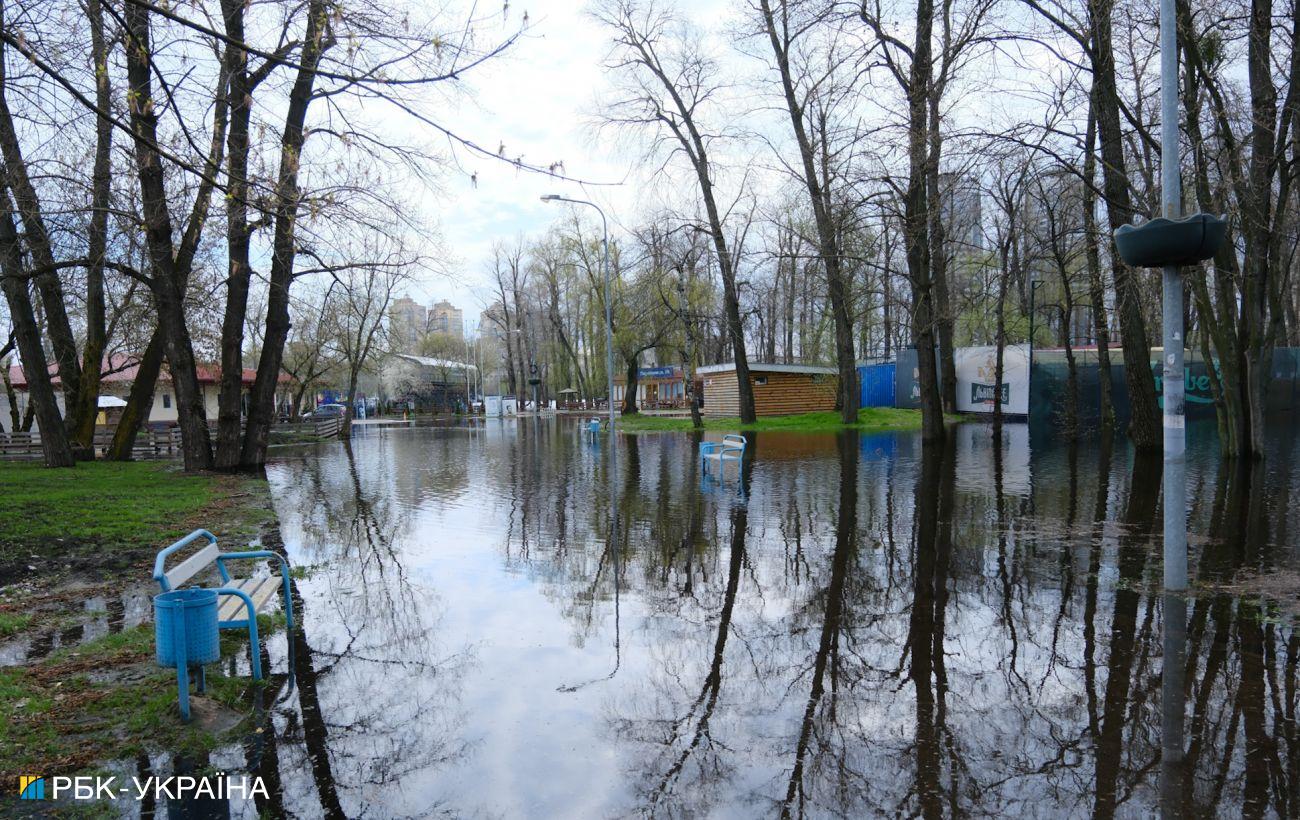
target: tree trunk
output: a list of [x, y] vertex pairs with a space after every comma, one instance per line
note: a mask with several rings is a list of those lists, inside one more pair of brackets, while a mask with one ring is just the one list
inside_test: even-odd
[[[1065, 427], [1066, 435], [1071, 438], [1076, 437], [1078, 426], [1078, 376], [1076, 358], [1067, 323], [1064, 346], [1067, 363], [1067, 397]], [[1072, 307], [1072, 301], [1067, 294], [1066, 316], [1071, 315]]]
[[178, 266], [174, 251], [172, 225], [161, 157], [156, 149], [158, 116], [152, 94], [148, 8], [128, 3], [124, 12], [130, 41], [126, 49], [130, 91], [128, 98], [146, 239], [153, 273], [150, 284], [158, 314], [174, 391], [182, 436], [182, 453], [185, 470], [206, 470], [212, 468], [212, 454], [203, 398], [184, 310], [184, 293], [188, 271]]
[[305, 38], [296, 78], [290, 94], [282, 142], [276, 199], [276, 210], [266, 328], [255, 381], [251, 392], [247, 425], [241, 457], [241, 466], [246, 469], [258, 469], [264, 464], [270, 428], [274, 420], [276, 394], [284, 349], [290, 327], [289, 292], [293, 277], [296, 224], [300, 195], [299, 184], [299, 161], [305, 140], [304, 125], [309, 104], [312, 99], [317, 67], [323, 53], [333, 45], [333, 37], [327, 34], [327, 3], [323, 0], [309, 0]]
[[164, 356], [163, 330], [156, 327], [137, 366], [136, 373], [125, 408], [120, 418], [107, 454], [108, 460], [121, 461], [132, 460], [135, 441], [139, 431], [148, 421], [151, 413], [158, 378]]
[[692, 422], [692, 429], [697, 430], [703, 430], [703, 423], [698, 402], [695, 394], [693, 373], [689, 365], [689, 357], [684, 356], [682, 365], [684, 378], [684, 396], [688, 404]]
[[60, 415], [29, 293], [26, 278], [22, 270], [18, 236], [6, 196], [3, 203], [4, 211], [0, 215], [0, 279], [14, 327], [13, 331], [22, 360], [31, 404], [39, 418], [41, 443], [45, 465], [49, 467], [71, 467], [76, 464], [69, 444], [63, 420]]
[[[1246, 368], [1243, 381], [1246, 392], [1247, 430], [1245, 453], [1256, 459], [1266, 456], [1264, 415], [1274, 347], [1281, 332], [1282, 306], [1275, 289], [1281, 277], [1280, 226], [1275, 220], [1275, 177], [1278, 158], [1276, 151], [1278, 99], [1273, 76], [1272, 32], [1273, 24], [1273, 0], [1257, 0], [1251, 4], [1247, 64], [1250, 95], [1250, 117], [1248, 177], [1240, 204], [1244, 262], [1241, 295], [1241, 317], [1244, 331]], [[1300, 82], [1300, 44], [1293, 43], [1291, 82]], [[1290, 178], [1283, 176], [1280, 200], [1285, 204]], [[1293, 24], [1300, 27], [1300, 7], [1294, 10]], [[1289, 96], [1288, 103], [1295, 104], [1294, 98]]]
[[[1112, 3], [1108, 0], [1090, 0], [1093, 49], [1094, 98], [1102, 164], [1103, 187], [1111, 231], [1129, 222], [1134, 214], [1124, 153], [1124, 137], [1121, 124], [1112, 39]], [[1129, 434], [1135, 448], [1141, 452], [1158, 452], [1162, 447], [1155, 383], [1150, 362], [1151, 349], [1134, 272], [1121, 262], [1117, 253], [1112, 253], [1112, 266], [1130, 409]]]
[[[21, 428], [21, 420], [18, 410], [18, 398], [9, 374], [9, 366], [4, 357], [0, 357], [0, 378], [3, 382], [9, 410], [11, 429], [17, 433]], [[10, 346], [15, 345], [16, 341], [11, 339]]]
[[915, 17], [916, 29], [908, 93], [909, 128], [908, 139], [909, 176], [904, 206], [904, 233], [907, 244], [906, 255], [913, 302], [913, 336], [917, 351], [923, 441], [938, 441], [944, 438], [943, 409], [939, 386], [939, 375], [935, 353], [936, 309], [928, 221], [927, 187], [930, 158], [928, 148], [928, 103], [931, 87], [931, 41], [933, 26], [933, 0], [918, 0]]
[[351, 438], [357, 386], [359, 374], [360, 360], [349, 368], [349, 376], [347, 392], [347, 399], [345, 403], [345, 411], [339, 436], [346, 440]]
[[636, 396], [639, 383], [639, 370], [637, 356], [631, 356], [628, 361], [626, 368], [626, 388], [620, 412], [623, 416], [638, 414], [637, 400]]
[[939, 347], [940, 393], [944, 413], [957, 413], [956, 401], [957, 379], [955, 370], [954, 319], [948, 281], [948, 252], [943, 214], [944, 199], [940, 186], [939, 166], [942, 147], [942, 137], [939, 125], [939, 94], [931, 94], [928, 103], [929, 114], [928, 133], [929, 152], [927, 173], [930, 255], [934, 287], [936, 323]]
[[[107, 226], [111, 196], [111, 169], [112, 123], [103, 118], [95, 118], [96, 140], [92, 178], [91, 215], [88, 227], [88, 261], [86, 287], [86, 337], [84, 345], [77, 408], [68, 413], [75, 455], [80, 459], [94, 460], [95, 456], [94, 438], [102, 373], [103, 358], [107, 343], [105, 312], [104, 264], [107, 246]], [[97, 106], [104, 111], [111, 109], [111, 93], [108, 70], [108, 46], [105, 38], [101, 0], [88, 0], [86, 10], [91, 32], [92, 58], [95, 68]]]
[[993, 392], [993, 436], [997, 450], [1000, 454], [1004, 414], [1001, 398], [1001, 387], [1003, 382], [1006, 338], [1005, 311], [1006, 295], [1009, 276], [1007, 255], [1004, 250], [999, 278], [998, 297], [995, 309], [995, 364]]
[[516, 353], [516, 344], [512, 341], [514, 337], [509, 326], [509, 314], [507, 310], [507, 324], [505, 336], [506, 348], [509, 395], [515, 396], [517, 400], [519, 396], [518, 390], [519, 386], [518, 377], [518, 357]]
[[1107, 312], [1105, 304], [1105, 290], [1100, 263], [1099, 244], [1102, 240], [1097, 228], [1095, 183], [1096, 171], [1096, 122], [1094, 98], [1090, 95], [1090, 104], [1085, 142], [1082, 202], [1086, 265], [1089, 278], [1089, 298], [1092, 304], [1091, 314], [1097, 351], [1098, 366], [1100, 427], [1103, 431], [1114, 429], [1115, 417], [1112, 391]]
[[225, 197], [227, 222], [227, 295], [221, 333], [221, 369], [218, 399], [217, 440], [215, 464], [220, 470], [236, 469], [240, 465], [243, 375], [243, 342], [251, 275], [247, 169], [253, 83], [249, 77], [247, 51], [237, 45], [244, 42], [245, 0], [222, 0], [221, 5], [228, 42], [224, 52], [225, 70], [229, 78], [228, 105], [230, 119], [227, 140], [228, 189]]

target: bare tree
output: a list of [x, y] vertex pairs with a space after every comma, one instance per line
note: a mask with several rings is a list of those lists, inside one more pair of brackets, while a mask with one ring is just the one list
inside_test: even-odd
[[387, 340], [389, 306], [395, 291], [408, 278], [411, 261], [399, 248], [380, 247], [371, 239], [357, 256], [371, 259], [333, 274], [333, 284], [325, 311], [329, 317], [328, 326], [333, 330], [327, 342], [338, 357], [346, 374], [346, 399], [342, 436], [350, 437], [359, 377], [372, 364], [374, 356], [381, 351]]
[[[824, 270], [835, 333], [835, 346], [839, 380], [838, 404], [844, 424], [855, 423], [857, 415], [856, 363], [852, 322], [852, 298], [849, 277], [840, 248], [841, 226], [837, 217], [840, 205], [832, 184], [838, 170], [832, 167], [828, 128], [832, 101], [826, 98], [834, 89], [832, 76], [839, 68], [835, 59], [820, 77], [799, 76], [794, 59], [812, 30], [825, 21], [828, 12], [814, 4], [797, 0], [759, 0], [758, 9], [761, 26], [776, 64], [782, 95], [800, 157], [799, 178], [806, 190], [814, 218], [819, 258]], [[943, 437], [941, 409], [936, 416], [930, 411], [924, 433], [927, 438]], [[933, 374], [933, 349], [931, 345], [928, 349]]]
[[[1137, 212], [1133, 203], [1121, 116], [1123, 106], [1118, 87], [1114, 43], [1113, 0], [1085, 0], [1083, 9], [1076, 9], [1066, 2], [1051, 4], [1037, 0], [1022, 0], [1072, 41], [1086, 59], [1092, 74], [1092, 89], [1089, 99], [1096, 125], [1105, 204], [1111, 229], [1127, 224]], [[1139, 283], [1133, 270], [1126, 267], [1116, 254], [1111, 254], [1112, 273], [1131, 413], [1128, 433], [1136, 448], [1145, 452], [1159, 451], [1161, 444], [1154, 378], [1150, 365], [1150, 345], [1141, 303]]]
[[[629, 75], [627, 92], [611, 106], [607, 118], [610, 123], [646, 129], [655, 137], [667, 131], [668, 153], [685, 155], [694, 173], [705, 215], [705, 225], [712, 239], [722, 283], [727, 329], [736, 368], [741, 422], [752, 423], [756, 418], [753, 392], [736, 279], [736, 265], [724, 225], [727, 215], [716, 200], [717, 171], [709, 156], [713, 144], [726, 137], [726, 130], [700, 121], [724, 90], [717, 61], [708, 55], [697, 33], [671, 12], [657, 7], [652, 0], [643, 4], [632, 0], [613, 0], [598, 12], [598, 17], [615, 32], [615, 49], [607, 67]], [[656, 148], [662, 139], [653, 139]]]

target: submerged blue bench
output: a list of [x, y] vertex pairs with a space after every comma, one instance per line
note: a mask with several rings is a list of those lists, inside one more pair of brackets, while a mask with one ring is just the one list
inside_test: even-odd
[[[288, 630], [293, 628], [293, 616], [288, 567], [282, 556], [270, 551], [220, 552], [215, 534], [200, 528], [157, 553], [153, 576], [164, 593], [178, 588], [215, 564], [223, 584], [214, 590], [221, 600], [218, 612], [218, 629], [246, 628], [249, 635], [253, 679], [262, 679], [260, 652], [256, 615], [274, 596], [279, 587], [282, 591]], [[228, 560], [273, 559], [279, 562], [280, 578], [270, 574], [242, 579], [232, 579], [225, 565]], [[167, 557], [192, 544], [204, 540], [209, 543], [168, 570], [164, 567]]]
[[709, 462], [715, 462], [718, 466], [721, 478], [725, 478], [726, 462], [731, 461], [737, 462], [739, 472], [740, 463], [743, 459], [747, 443], [743, 436], [735, 434], [726, 434], [720, 442], [701, 442], [699, 453], [702, 471], [705, 475], [709, 475]]

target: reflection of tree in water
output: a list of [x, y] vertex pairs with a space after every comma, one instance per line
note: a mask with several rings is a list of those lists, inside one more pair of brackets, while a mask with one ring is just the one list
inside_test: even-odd
[[[1215, 806], [1242, 805], [1242, 816], [1294, 816], [1300, 812], [1300, 743], [1295, 722], [1297, 701], [1296, 667], [1300, 659], [1300, 642], [1293, 628], [1281, 624], [1260, 600], [1221, 593], [1194, 598], [1188, 623], [1185, 692], [1189, 707], [1185, 725], [1187, 742], [1183, 776], [1192, 778], [1183, 792], [1185, 813], [1200, 814]], [[1285, 543], [1278, 533], [1270, 532], [1270, 522], [1281, 528], [1286, 518], [1268, 514], [1269, 492], [1264, 480], [1263, 464], [1224, 466], [1212, 510], [1211, 540], [1203, 547], [1196, 575], [1203, 584], [1228, 581], [1246, 569], [1272, 566], [1269, 544]]]
[[[747, 555], [748, 506], [740, 499], [726, 507], [726, 555], [702, 554], [705, 513], [698, 459], [690, 459], [686, 472], [684, 520], [679, 520], [675, 531], [665, 508], [652, 531], [664, 548], [657, 557], [662, 563], [661, 578], [668, 582], [653, 600], [656, 612], [694, 623], [698, 617], [704, 625], [716, 615], [716, 624], [711, 627], [709, 659], [698, 684], [683, 674], [676, 677], [673, 685], [662, 685], [642, 704], [656, 711], [643, 718], [614, 717], [618, 732], [643, 744], [654, 757], [638, 766], [638, 792], [646, 811], [676, 813], [686, 795], [693, 812], [711, 804], [711, 785], [725, 781], [735, 768], [727, 758], [736, 752], [717, 740], [710, 724], [723, 691], [726, 653]], [[739, 468], [739, 499], [746, 498], [755, 466], [751, 458]], [[664, 664], [683, 671], [693, 665], [690, 659], [671, 656], [672, 647], [662, 647]], [[667, 493], [672, 485], [665, 478], [667, 461], [660, 460], [659, 491]], [[711, 572], [714, 567], [725, 562], [725, 571]]]
[[[609, 784], [646, 813], [676, 817], [718, 813], [805, 816], [1130, 815], [1156, 805], [1160, 767], [1161, 604], [1159, 600], [1158, 473], [1119, 446], [1034, 453], [1032, 482], [1014, 473], [1021, 460], [989, 450], [983, 463], [947, 448], [918, 454], [902, 436], [893, 458], [872, 458], [850, 435], [837, 442], [835, 461], [751, 457], [741, 475], [742, 490], [700, 481], [694, 440], [655, 435], [621, 442], [616, 476], [610, 476], [605, 444], [527, 421], [483, 454], [463, 480], [487, 485], [464, 495], [508, 529], [500, 550], [505, 568], [529, 578], [595, 653], [614, 637], [615, 588], [622, 601], [623, 668], [611, 682], [590, 688], [603, 706], [608, 743], [622, 755], [628, 782]], [[1201, 594], [1189, 606], [1186, 660], [1186, 814], [1300, 814], [1296, 713], [1297, 640], [1264, 604], [1223, 594]], [[387, 456], [360, 450], [349, 471], [341, 460], [314, 478], [333, 492], [352, 486], [328, 511], [303, 511], [322, 533], [340, 531], [339, 568], [303, 584], [309, 608], [324, 590], [343, 596], [328, 620], [359, 621], [359, 606], [376, 607], [375, 620], [398, 635], [423, 623], [409, 602], [428, 598], [406, 576], [395, 541], [404, 524], [403, 489]], [[1195, 558], [1202, 583], [1232, 582], [1244, 569], [1270, 568], [1295, 516], [1286, 508], [1290, 477], [1224, 470], [1221, 476], [1196, 474], [1207, 490], [1192, 509], [1193, 531], [1211, 533]], [[390, 651], [367, 651], [376, 634], [332, 628], [311, 638], [330, 751], [352, 740], [329, 704], [343, 691], [362, 692]], [[611, 478], [618, 487], [618, 539], [608, 539]], [[356, 762], [332, 751], [333, 777]], [[355, 792], [348, 785], [339, 803], [350, 809]], [[377, 588], [349, 597], [362, 581]]]
[[[781, 545], [755, 538], [752, 512], [743, 562], [718, 561], [712, 587], [692, 586], [693, 607], [680, 604], [674, 615], [697, 624], [693, 634], [674, 626], [657, 652], [655, 680], [617, 700], [611, 725], [618, 736], [636, 744], [638, 793], [654, 813], [691, 815], [725, 799], [727, 780], [741, 791], [730, 799], [795, 815], [900, 813], [938, 816], [985, 811], [1112, 815], [1155, 804], [1160, 755], [1159, 642], [1158, 558], [1158, 463], [1115, 461], [1105, 446], [1086, 459], [1068, 450], [1054, 483], [1034, 487], [1033, 518], [1026, 498], [1005, 498], [997, 458], [987, 497], [955, 495], [952, 451], [919, 461], [914, 497], [900, 504], [897, 482], [865, 483], [871, 519], [858, 526], [884, 532], [871, 547], [853, 547], [848, 486], [841, 481], [834, 542], [827, 542], [826, 517], [803, 504], [794, 467], [751, 492], [772, 497]], [[1216, 806], [1290, 817], [1300, 810], [1300, 742], [1294, 724], [1300, 641], [1259, 603], [1224, 594], [1193, 601], [1188, 635], [1188, 813], [1203, 814]], [[1198, 524], [1215, 536], [1202, 553], [1200, 577], [1233, 579], [1243, 567], [1268, 566], [1273, 558], [1251, 551], [1259, 545], [1284, 543], [1284, 517], [1271, 514], [1291, 483], [1245, 474], [1208, 482], [1221, 496]], [[895, 463], [857, 468], [880, 477], [899, 475]], [[736, 543], [736, 531], [724, 529], [715, 539], [721, 547]], [[785, 617], [783, 605], [793, 593], [802, 601]], [[754, 786], [754, 770], [770, 772], [764, 786]]]
[[[290, 499], [291, 517], [313, 563], [308, 579], [295, 581], [293, 594], [309, 628], [294, 633], [299, 710], [278, 709], [279, 737], [275, 748], [261, 753], [263, 767], [275, 759], [288, 804], [298, 813], [316, 801], [323, 817], [387, 816], [408, 811], [401, 801], [414, 799], [421, 812], [435, 809], [441, 797], [421, 794], [411, 786], [422, 772], [430, 772], [467, 752], [459, 735], [458, 679], [468, 661], [466, 654], [447, 654], [436, 642], [439, 620], [435, 593], [411, 579], [398, 537], [410, 527], [408, 508], [393, 485], [399, 474], [383, 459], [389, 448], [369, 448], [363, 464], [346, 442], [337, 457], [294, 465], [293, 480], [284, 488]], [[303, 791], [307, 784], [294, 773], [308, 774], [316, 795]]]
[[[807, 772], [817, 761], [817, 745], [826, 743], [835, 733], [840, 679], [839, 666], [845, 603], [845, 585], [856, 548], [858, 480], [858, 442], [856, 433], [843, 433], [840, 441], [839, 499], [835, 543], [831, 558], [830, 580], [825, 589], [822, 622], [810, 679], [809, 690], [787, 787], [781, 810], [782, 817], [805, 816], [810, 791]], [[842, 784], [845, 778], [856, 779], [843, 756], [832, 750], [832, 766], [839, 769], [835, 780]], [[832, 693], [828, 704], [822, 704], [829, 676]]]

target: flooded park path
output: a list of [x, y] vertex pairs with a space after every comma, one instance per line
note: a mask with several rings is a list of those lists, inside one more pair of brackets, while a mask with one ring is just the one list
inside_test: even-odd
[[1194, 593], [1186, 604], [1160, 596], [1159, 461], [1136, 460], [1123, 443], [1109, 450], [1028, 440], [1026, 428], [1011, 426], [1000, 449], [983, 425], [960, 425], [948, 446], [923, 452], [915, 434], [753, 434], [752, 456], [722, 484], [700, 476], [694, 438], [680, 433], [621, 437], [612, 475], [607, 448], [560, 420], [522, 419], [460, 427], [365, 429], [348, 447], [336, 442], [289, 451], [268, 469], [306, 627], [295, 641], [298, 686], [268, 707], [266, 729], [231, 760], [273, 779], [278, 803], [260, 810], [297, 816], [676, 817], [1071, 816], [1293, 816], [1300, 812], [1300, 735], [1295, 724], [1300, 643], [1287, 607], [1241, 591], [1242, 579], [1297, 569], [1295, 464], [1288, 440], [1263, 467], [1238, 475], [1219, 466], [1213, 441], [1192, 435], [1188, 474]]

